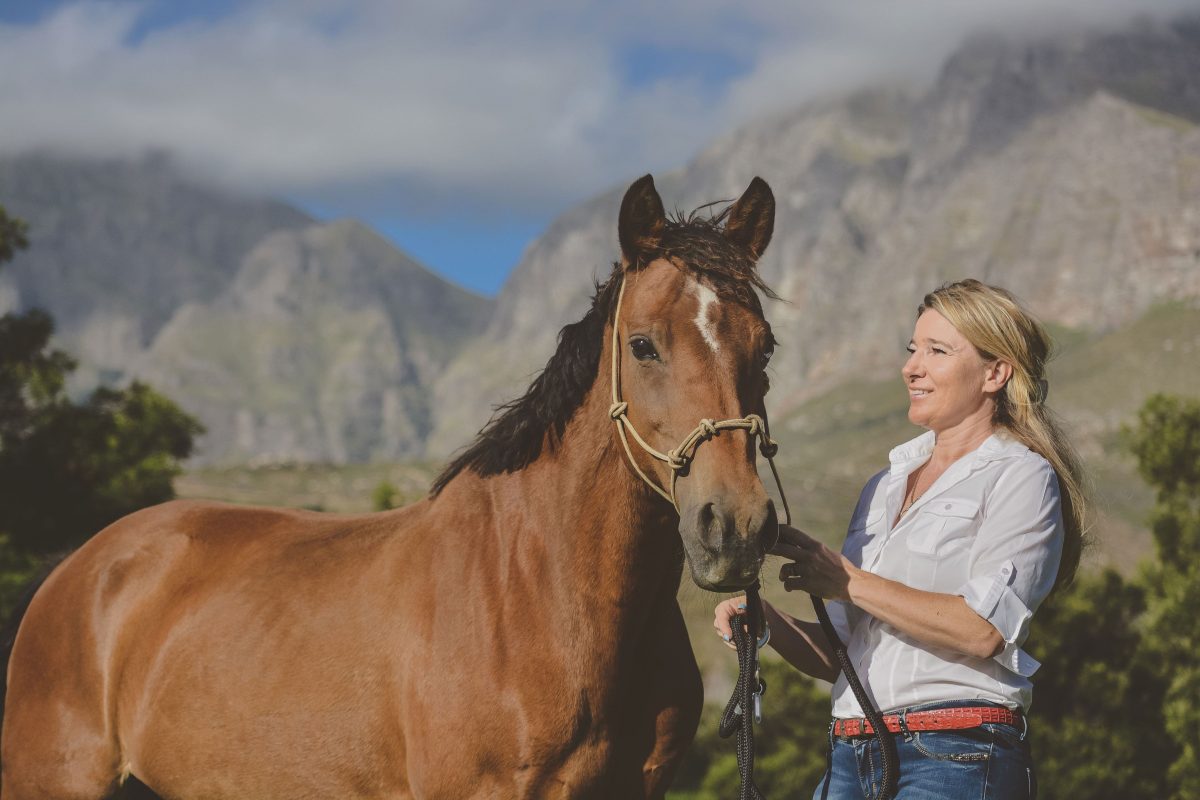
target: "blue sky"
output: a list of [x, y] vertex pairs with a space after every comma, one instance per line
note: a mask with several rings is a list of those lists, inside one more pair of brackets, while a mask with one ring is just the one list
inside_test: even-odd
[[358, 217], [446, 278], [485, 294], [495, 294], [527, 245], [556, 216], [581, 201], [642, 174], [680, 167], [714, 139], [757, 117], [786, 110], [809, 99], [881, 79], [927, 81], [947, 54], [972, 30], [1122, 19], [1132, 13], [1196, 7], [1196, 0], [1011, 0], [965, 3], [954, 0], [806, 0], [753, 0], [735, 5], [718, 0], [563, 2], [559, 0], [441, 0], [438, 4], [363, 0], [0, 0], [0, 155], [45, 148], [77, 155], [137, 157], [149, 150], [169, 152], [181, 169], [240, 191], [282, 197], [323, 218]]

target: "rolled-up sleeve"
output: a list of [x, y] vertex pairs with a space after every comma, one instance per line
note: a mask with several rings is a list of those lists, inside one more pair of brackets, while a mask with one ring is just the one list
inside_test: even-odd
[[1013, 672], [1028, 677], [1041, 665], [1021, 649], [1033, 614], [1053, 588], [1061, 556], [1064, 534], [1058, 480], [1049, 463], [1039, 456], [1028, 454], [1005, 469], [985, 499], [983, 518], [971, 552], [969, 579], [956, 591], [977, 614], [992, 624], [1004, 639], [1007, 646], [994, 658]]

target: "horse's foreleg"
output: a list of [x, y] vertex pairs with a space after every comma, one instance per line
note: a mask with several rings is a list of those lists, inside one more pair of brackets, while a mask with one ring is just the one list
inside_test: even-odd
[[648, 699], [655, 710], [653, 746], [642, 767], [644, 796], [648, 798], [663, 798], [679, 765], [696, 732], [703, 704], [703, 686], [680, 610], [672, 598], [664, 610], [665, 619], [659, 628], [661, 635], [655, 640], [656, 652], [648, 677], [650, 682]]

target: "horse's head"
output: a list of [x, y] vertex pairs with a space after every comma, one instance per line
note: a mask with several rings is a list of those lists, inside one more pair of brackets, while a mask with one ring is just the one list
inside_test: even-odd
[[635, 182], [624, 196], [619, 219], [621, 293], [614, 320], [615, 391], [613, 413], [635, 467], [658, 492], [676, 505], [680, 515], [679, 529], [694, 581], [704, 588], [724, 591], [743, 587], [756, 580], [765, 555], [778, 535], [776, 511], [757, 474], [755, 428], [765, 416], [764, 397], [769, 385], [764, 371], [775, 344], [755, 289], [768, 291], [756, 273], [756, 263], [772, 236], [775, 204], [768, 184], [756, 177], [741, 198], [716, 220], [668, 220], [650, 175]]

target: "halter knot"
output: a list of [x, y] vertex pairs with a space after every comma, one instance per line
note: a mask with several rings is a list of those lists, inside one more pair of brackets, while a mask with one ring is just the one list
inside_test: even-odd
[[760, 445], [760, 451], [765, 458], [772, 459], [778, 452], [778, 443], [768, 438], [764, 435]]
[[702, 419], [699, 424], [699, 426], [703, 431], [706, 437], [710, 438], [716, 435], [718, 431], [718, 428], [712, 419]]
[[666, 453], [668, 466], [673, 470], [678, 472], [686, 468], [690, 460], [688, 456], [681, 454], [674, 450], [670, 450]]
[[620, 401], [612, 404], [609, 410], [610, 417], [615, 420], [618, 419], [626, 414], [628, 407], [628, 402]]
[[763, 421], [759, 415], [751, 414], [745, 418], [748, 423], [748, 434], [752, 437], [764, 435], [764, 426]]

